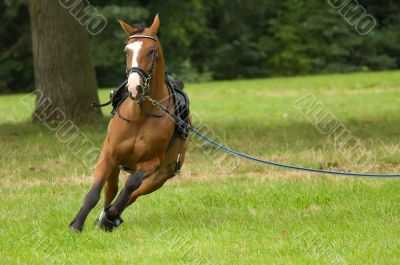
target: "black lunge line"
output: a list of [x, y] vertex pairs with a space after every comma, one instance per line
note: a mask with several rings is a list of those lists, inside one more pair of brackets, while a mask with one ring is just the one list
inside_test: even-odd
[[361, 173], [343, 172], [337, 171], [323, 170], [308, 168], [297, 166], [289, 165], [275, 162], [252, 157], [248, 155], [238, 152], [229, 148], [210, 139], [195, 128], [172, 113], [164, 106], [157, 101], [148, 96], [144, 97], [152, 104], [160, 108], [164, 112], [174, 119], [179, 121], [183, 125], [199, 137], [213, 146], [223, 151], [232, 155], [256, 162], [282, 168], [318, 173], [333, 175], [337, 175], [357, 177], [382, 178], [400, 178], [400, 174], [375, 174]]

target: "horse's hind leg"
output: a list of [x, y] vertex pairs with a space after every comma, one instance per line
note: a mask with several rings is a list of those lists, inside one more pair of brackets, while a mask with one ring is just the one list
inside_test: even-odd
[[114, 227], [118, 226], [123, 222], [120, 216], [125, 201], [131, 192], [139, 187], [145, 174], [141, 171], [137, 171], [129, 176], [125, 183], [124, 187], [115, 202], [111, 206], [110, 204], [111, 202], [106, 201], [104, 209], [99, 217], [98, 222], [99, 227], [106, 231], [112, 231]]
[[181, 140], [176, 142], [171, 148], [166, 155], [166, 159], [168, 162], [164, 165], [159, 168], [156, 172], [147, 178], [143, 180], [143, 181], [139, 188], [133, 191], [124, 207], [124, 209], [136, 201], [137, 198], [143, 195], [149, 194], [153, 192], [162, 187], [165, 182], [169, 179], [175, 176], [176, 164], [176, 158], [178, 153], [182, 153], [180, 160], [182, 166], [184, 161], [187, 142]]
[[144, 178], [149, 175], [153, 174], [153, 173], [159, 165], [159, 159], [155, 159], [153, 160], [144, 162], [137, 165], [137, 171], [133, 174], [130, 175], [125, 183], [124, 187], [118, 196], [114, 203], [105, 209], [105, 215], [100, 220], [100, 226], [104, 229], [109, 231], [121, 223], [120, 215], [123, 211], [124, 207], [133, 191], [134, 191], [141, 185]]
[[[106, 208], [100, 217], [99, 224], [101, 228], [107, 231], [112, 231], [116, 227], [120, 225], [123, 221], [120, 216], [124, 209], [134, 202], [138, 197], [143, 195], [148, 194], [160, 188], [166, 181], [175, 174], [168, 174], [162, 171], [157, 171], [144, 180], [139, 184], [141, 177], [131, 175], [133, 180], [129, 180], [137, 184], [130, 184], [135, 188], [129, 189], [131, 190], [126, 189], [127, 193], [133, 190], [130, 195], [128, 200], [121, 201], [118, 204], [118, 199], [112, 207]], [[122, 206], [123, 201], [126, 203]]]
[[105, 182], [108, 178], [114, 174], [119, 170], [111, 160], [110, 157], [106, 156], [102, 154], [100, 158], [99, 157], [99, 162], [96, 168], [95, 173], [94, 182], [92, 187], [85, 197], [83, 205], [76, 216], [70, 224], [69, 227], [71, 230], [78, 231], [82, 231], [84, 223], [88, 215], [91, 210], [98, 202], [100, 198], [100, 194]]
[[167, 170], [164, 168], [162, 168], [144, 180], [143, 181], [139, 188], [134, 191], [133, 191], [124, 207], [124, 209], [136, 201], [137, 198], [144, 195], [149, 194], [161, 188], [166, 181], [171, 178], [175, 175], [172, 170]]

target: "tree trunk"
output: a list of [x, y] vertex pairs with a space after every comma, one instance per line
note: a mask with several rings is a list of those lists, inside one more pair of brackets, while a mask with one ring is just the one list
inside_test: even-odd
[[[90, 102], [98, 102], [96, 78], [92, 61], [89, 36], [85, 29], [70, 13], [70, 10], [64, 8], [58, 0], [30, 0], [29, 7], [30, 11], [33, 49], [35, 78], [37, 97], [33, 120], [40, 122], [48, 122], [61, 119], [76, 122], [90, 122], [101, 118], [101, 113], [99, 109], [91, 109]], [[83, 11], [84, 6], [83, 1], [79, 1], [79, 5], [74, 8], [79, 8]]]

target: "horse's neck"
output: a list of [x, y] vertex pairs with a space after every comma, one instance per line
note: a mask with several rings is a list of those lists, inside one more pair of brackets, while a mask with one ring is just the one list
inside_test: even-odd
[[150, 97], [156, 100], [161, 101], [167, 97], [168, 97], [169, 93], [165, 84], [165, 64], [163, 55], [161, 47], [159, 47], [158, 51], [158, 55], [157, 64], [153, 76], [150, 89], [149, 94]]
[[168, 96], [168, 92], [165, 86], [165, 72], [164, 67], [157, 67], [151, 82], [151, 84], [149, 92], [149, 96], [154, 99], [159, 101], [163, 99]]

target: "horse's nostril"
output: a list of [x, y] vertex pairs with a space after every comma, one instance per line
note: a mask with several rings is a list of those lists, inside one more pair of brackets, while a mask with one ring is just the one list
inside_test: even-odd
[[140, 85], [138, 85], [137, 84], [136, 89], [138, 93], [142, 93], [143, 91], [143, 87]]

